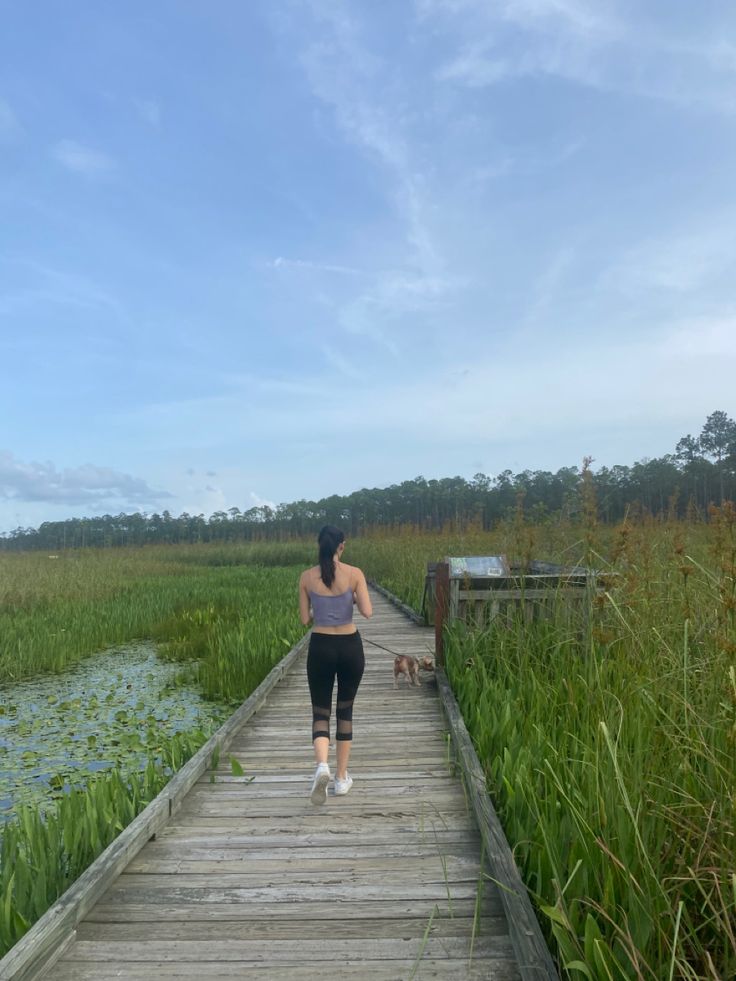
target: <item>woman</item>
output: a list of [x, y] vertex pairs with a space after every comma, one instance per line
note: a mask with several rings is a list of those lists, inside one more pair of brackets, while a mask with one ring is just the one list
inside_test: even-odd
[[341, 561], [345, 543], [343, 531], [326, 524], [319, 533], [319, 564], [305, 571], [300, 577], [299, 594], [301, 622], [306, 626], [313, 620], [307, 663], [307, 671], [313, 714], [312, 734], [316, 767], [310, 798], [314, 804], [325, 803], [330, 775], [328, 763], [329, 728], [334, 680], [338, 682], [336, 713], [336, 768], [334, 790], [335, 795], [347, 795], [353, 782], [347, 770], [352, 738], [352, 706], [364, 669], [364, 656], [361, 638], [353, 622], [353, 603], [365, 618], [372, 616], [372, 606], [363, 571]]

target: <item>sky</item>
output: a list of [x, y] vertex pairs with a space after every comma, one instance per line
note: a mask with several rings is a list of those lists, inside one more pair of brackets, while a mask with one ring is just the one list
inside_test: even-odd
[[190, 0], [77, 0], [73, 3], [0, 1], [0, 533], [63, 518], [135, 511], [203, 514], [351, 492], [409, 479], [571, 467], [590, 454], [596, 468], [664, 455], [717, 409], [736, 415], [736, 5], [729, 0]]

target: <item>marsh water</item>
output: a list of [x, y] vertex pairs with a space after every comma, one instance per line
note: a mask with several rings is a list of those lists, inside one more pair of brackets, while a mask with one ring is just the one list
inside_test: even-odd
[[166, 738], [180, 731], [212, 727], [230, 714], [232, 706], [204, 699], [196, 690], [196, 667], [168, 662], [158, 657], [154, 643], [141, 642], [117, 647], [89, 657], [65, 672], [0, 687], [0, 824], [6, 821], [20, 801], [41, 804], [63, 789], [80, 784], [89, 774], [118, 765], [131, 769], [141, 766]]

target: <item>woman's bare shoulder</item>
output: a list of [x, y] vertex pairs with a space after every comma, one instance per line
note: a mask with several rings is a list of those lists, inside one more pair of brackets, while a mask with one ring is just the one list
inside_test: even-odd
[[364, 574], [360, 568], [356, 566], [349, 565], [345, 563], [342, 563], [344, 569], [347, 571], [351, 578], [351, 581], [363, 579], [365, 578]]
[[300, 580], [300, 585], [306, 585], [313, 581], [315, 576], [319, 571], [319, 566], [314, 566], [305, 570], [301, 573]]

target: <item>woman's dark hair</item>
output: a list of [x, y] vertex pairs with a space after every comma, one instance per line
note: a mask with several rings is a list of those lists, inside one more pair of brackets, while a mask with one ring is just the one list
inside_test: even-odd
[[335, 579], [335, 569], [334, 556], [338, 547], [345, 539], [344, 533], [334, 526], [326, 525], [320, 530], [318, 537], [319, 551], [319, 562], [322, 582], [330, 589]]

